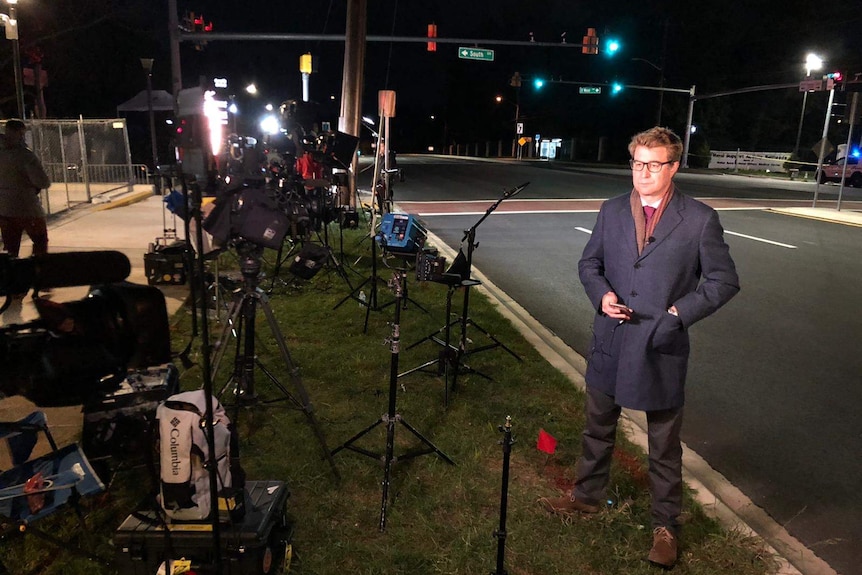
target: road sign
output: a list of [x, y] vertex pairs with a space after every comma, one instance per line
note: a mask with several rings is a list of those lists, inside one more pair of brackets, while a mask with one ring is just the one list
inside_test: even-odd
[[516, 134], [521, 135], [524, 133], [524, 123], [522, 122], [517, 122], [516, 125]]
[[521, 137], [518, 141], [519, 146], [523, 146], [531, 140], [529, 137]]
[[462, 47], [458, 47], [458, 56], [462, 59], [486, 61], [494, 61], [495, 56], [494, 50], [489, 49]]
[[811, 80], [804, 80], [800, 82], [799, 87], [799, 91], [805, 92], [808, 91], [823, 91], [823, 83], [822, 79], [813, 79]]
[[601, 86], [580, 86], [579, 89], [579, 94], [585, 95], [601, 94]]

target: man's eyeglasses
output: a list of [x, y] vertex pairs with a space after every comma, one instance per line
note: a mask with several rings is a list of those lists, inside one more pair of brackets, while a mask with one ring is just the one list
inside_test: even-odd
[[659, 161], [644, 162], [630, 159], [629, 163], [632, 170], [637, 171], [642, 171], [646, 167], [650, 173], [657, 173], [661, 171], [664, 166], [675, 163], [675, 161], [657, 162]]

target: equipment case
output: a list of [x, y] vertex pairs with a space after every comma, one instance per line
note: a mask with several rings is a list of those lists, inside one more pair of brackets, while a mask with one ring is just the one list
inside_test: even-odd
[[[286, 572], [291, 556], [290, 540], [291, 530], [287, 524], [286, 504], [290, 493], [283, 481], [247, 481], [244, 490], [245, 514], [240, 524], [220, 524], [220, 545], [222, 557], [222, 575], [269, 575]], [[166, 558], [177, 560], [183, 558], [190, 561], [192, 569], [199, 573], [213, 573], [212, 566], [214, 562], [211, 524], [207, 522], [169, 524], [169, 534], [165, 533], [163, 525], [153, 510], [142, 510], [127, 517], [114, 535], [114, 545], [117, 551], [117, 571], [126, 575], [154, 575]], [[169, 545], [171, 552], [165, 553]]]
[[179, 372], [173, 364], [165, 364], [138, 370], [130, 370], [117, 389], [85, 404], [83, 410], [82, 446], [89, 459], [94, 462], [107, 457], [114, 457], [121, 460], [146, 454], [149, 447], [150, 431], [158, 405], [179, 390]]

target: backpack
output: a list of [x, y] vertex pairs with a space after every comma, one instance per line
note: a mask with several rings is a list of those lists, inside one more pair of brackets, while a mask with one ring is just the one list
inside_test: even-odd
[[[167, 398], [156, 410], [159, 435], [160, 486], [159, 501], [168, 519], [183, 521], [201, 521], [209, 518], [211, 510], [210, 474], [203, 464], [208, 460], [208, 448], [205, 430], [205, 416], [206, 404], [204, 391], [197, 390], [180, 393]], [[213, 397], [213, 429], [218, 489], [220, 496], [236, 487], [233, 475], [243, 476], [241, 471], [232, 473], [230, 421], [218, 400]]]

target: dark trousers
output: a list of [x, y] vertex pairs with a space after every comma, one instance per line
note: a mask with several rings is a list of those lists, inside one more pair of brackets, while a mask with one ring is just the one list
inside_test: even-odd
[[[678, 531], [678, 520], [682, 506], [682, 453], [680, 434], [684, 409], [680, 408], [647, 412], [649, 453], [649, 478], [652, 498], [651, 503], [652, 527], [666, 527], [675, 533]], [[597, 505], [603, 498], [608, 484], [618, 421], [622, 409], [615, 402], [613, 397], [587, 387], [586, 414], [587, 420], [582, 439], [582, 455], [576, 467], [576, 482], [573, 492], [578, 499]]]
[[33, 255], [45, 255], [48, 250], [48, 233], [45, 217], [16, 218], [0, 216], [0, 230], [5, 250], [14, 257], [18, 257], [23, 233], [26, 233], [33, 243]]

